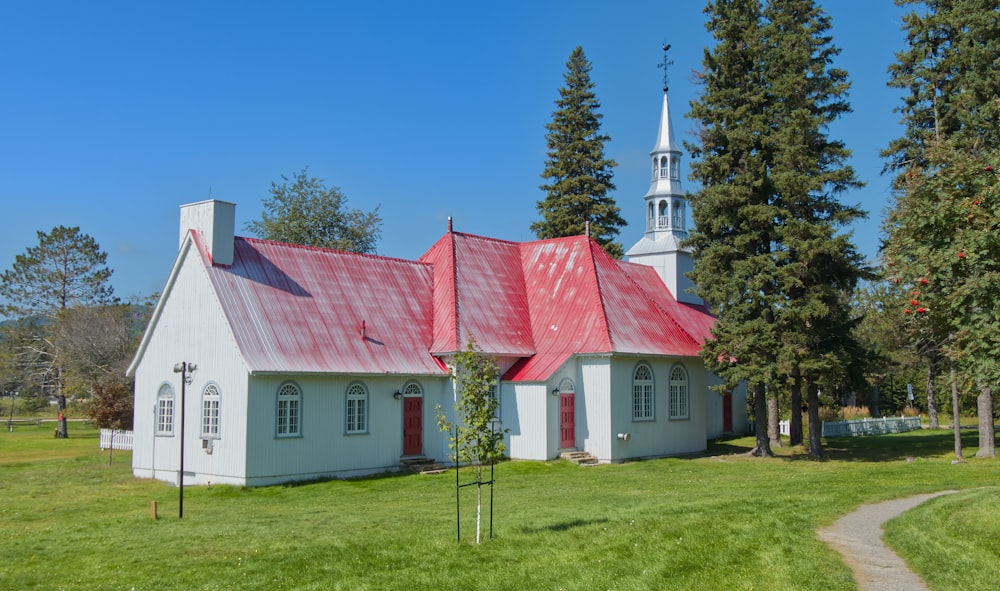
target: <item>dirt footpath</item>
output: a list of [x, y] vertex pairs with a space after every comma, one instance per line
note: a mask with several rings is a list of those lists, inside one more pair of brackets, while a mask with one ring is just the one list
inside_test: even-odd
[[936, 493], [926, 494], [869, 505], [863, 505], [853, 512], [841, 518], [829, 527], [818, 530], [819, 537], [842, 555], [846, 564], [852, 569], [859, 591], [930, 591], [923, 581], [905, 565], [897, 555], [882, 543], [882, 524], [930, 499], [958, 491], [942, 491]]

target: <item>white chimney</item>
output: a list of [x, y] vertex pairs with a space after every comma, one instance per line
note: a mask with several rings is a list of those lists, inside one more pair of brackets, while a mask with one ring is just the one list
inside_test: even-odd
[[180, 209], [180, 245], [184, 240], [191, 229], [199, 231], [206, 245], [213, 263], [221, 265], [229, 265], [233, 264], [234, 242], [235, 204], [217, 200], [209, 200], [201, 202], [183, 205]]

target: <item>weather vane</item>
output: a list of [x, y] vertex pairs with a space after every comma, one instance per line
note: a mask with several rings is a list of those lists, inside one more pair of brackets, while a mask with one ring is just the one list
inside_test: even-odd
[[673, 61], [669, 59], [667, 53], [672, 48], [670, 44], [665, 43], [662, 44], [663, 54], [663, 62], [657, 66], [663, 69], [663, 88], [664, 92], [668, 92], [668, 67], [673, 64]]

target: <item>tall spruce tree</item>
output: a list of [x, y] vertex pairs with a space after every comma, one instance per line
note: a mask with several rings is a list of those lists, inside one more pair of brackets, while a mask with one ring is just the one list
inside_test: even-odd
[[570, 56], [564, 76], [565, 86], [559, 89], [560, 98], [556, 102], [557, 108], [550, 123], [546, 124], [547, 160], [541, 176], [550, 182], [539, 186], [547, 194], [536, 206], [543, 219], [531, 224], [530, 229], [541, 239], [580, 235], [585, 232], [588, 222], [590, 235], [613, 257], [621, 259], [624, 247], [614, 239], [626, 224], [615, 201], [608, 193], [614, 190], [612, 169], [617, 163], [605, 156], [604, 145], [611, 138], [600, 131], [600, 103], [596, 96], [590, 74], [592, 67], [581, 47], [577, 47]]
[[1000, 370], [978, 354], [1000, 347], [995, 306], [998, 296], [996, 275], [997, 246], [992, 242], [998, 211], [994, 206], [996, 151], [1000, 138], [998, 99], [1000, 95], [1000, 80], [994, 75], [1000, 63], [1000, 8], [990, 0], [897, 0], [898, 5], [916, 8], [903, 18], [907, 45], [889, 69], [889, 86], [907, 90], [899, 109], [906, 131], [885, 149], [886, 170], [893, 175], [895, 201], [885, 223], [887, 238], [883, 253], [888, 273], [900, 292], [916, 303], [900, 311], [914, 347], [925, 357], [930, 375], [942, 354], [978, 389], [981, 456], [995, 457], [992, 392], [1000, 378]]
[[[852, 323], [847, 302], [850, 291], [867, 270], [843, 227], [864, 213], [837, 201], [837, 194], [860, 184], [845, 162], [850, 153], [842, 143], [828, 138], [828, 124], [850, 109], [845, 97], [849, 85], [845, 72], [830, 66], [838, 51], [831, 43], [829, 18], [810, 0], [713, 0], [707, 7], [707, 26], [718, 44], [706, 50], [700, 80], [704, 90], [688, 114], [698, 122], [698, 142], [687, 146], [693, 157], [692, 178], [701, 184], [701, 190], [689, 196], [695, 226], [688, 239], [695, 261], [692, 276], [698, 293], [711, 307], [718, 319], [702, 352], [705, 363], [731, 383], [744, 379], [753, 398], [756, 423], [755, 455], [771, 455], [765, 397], [805, 377], [809, 392], [847, 372], [854, 346], [849, 336]], [[811, 395], [811, 417], [818, 414], [818, 401]], [[810, 448], [811, 453], [822, 454], [817, 441]]]

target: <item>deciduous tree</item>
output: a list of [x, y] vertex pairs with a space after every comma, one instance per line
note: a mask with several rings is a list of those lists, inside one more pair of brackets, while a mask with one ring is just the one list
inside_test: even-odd
[[614, 189], [612, 168], [617, 164], [605, 155], [604, 146], [611, 138], [600, 130], [602, 115], [590, 76], [592, 67], [581, 47], [576, 47], [570, 56], [564, 76], [565, 86], [559, 89], [560, 98], [556, 100], [557, 109], [553, 114], [551, 123], [546, 124], [547, 160], [541, 176], [549, 181], [539, 187], [546, 192], [545, 198], [537, 202], [537, 209], [543, 219], [531, 224], [531, 230], [541, 239], [555, 238], [583, 234], [588, 224], [590, 235], [613, 257], [622, 258], [623, 246], [614, 240], [626, 223], [615, 201], [609, 194]]
[[477, 490], [476, 543], [481, 539], [482, 490], [484, 484], [493, 485], [493, 479], [485, 479], [485, 469], [489, 467], [492, 475], [492, 466], [503, 457], [505, 446], [503, 442], [505, 431], [498, 427], [499, 415], [499, 368], [494, 360], [478, 351], [474, 342], [470, 342], [465, 350], [456, 354], [452, 362], [453, 368], [452, 375], [456, 389], [455, 422], [449, 421], [440, 406], [436, 409], [440, 431], [449, 432], [449, 448], [456, 463], [469, 465], [474, 473]]
[[988, 362], [977, 358], [1000, 341], [993, 340], [996, 329], [994, 272], [989, 257], [996, 256], [993, 200], [997, 158], [1000, 82], [994, 73], [1000, 50], [1000, 8], [989, 0], [897, 0], [898, 5], [916, 8], [903, 18], [907, 45], [890, 68], [890, 86], [907, 90], [899, 110], [904, 126], [904, 135], [894, 140], [884, 152], [887, 171], [893, 174], [895, 201], [884, 225], [888, 236], [884, 253], [889, 270], [901, 291], [912, 292], [913, 305], [906, 307], [911, 343], [932, 362], [943, 353], [956, 363], [956, 369], [979, 385], [980, 455], [995, 456], [992, 393], [1000, 376]]
[[347, 208], [347, 197], [336, 187], [327, 187], [322, 179], [308, 176], [306, 167], [289, 177], [282, 175], [280, 183], [271, 182], [270, 197], [264, 200], [261, 219], [249, 222], [245, 229], [264, 239], [362, 253], [375, 253], [381, 232], [382, 220], [378, 212], [379, 206], [369, 212]]

